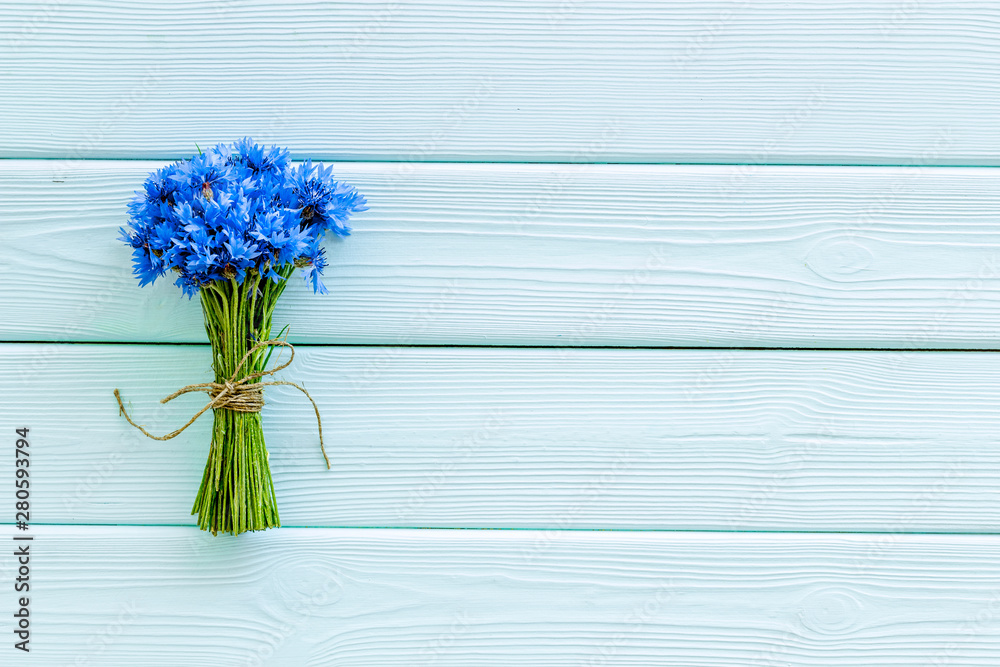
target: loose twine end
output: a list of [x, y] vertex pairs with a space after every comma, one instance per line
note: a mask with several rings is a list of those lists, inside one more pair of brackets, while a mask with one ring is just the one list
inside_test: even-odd
[[[293, 382], [276, 380], [261, 382], [255, 382], [265, 376], [271, 376], [290, 365], [294, 358], [294, 347], [286, 341], [275, 339], [258, 342], [248, 351], [237, 365], [231, 377], [224, 382], [199, 383], [186, 386], [159, 400], [164, 404], [181, 395], [192, 392], [204, 392], [209, 394], [211, 400], [202, 408], [183, 426], [163, 436], [154, 435], [133, 420], [126, 411], [119, 390], [115, 387], [114, 394], [119, 406], [119, 413], [134, 427], [151, 439], [162, 441], [174, 438], [190, 426], [201, 416], [210, 409], [226, 409], [238, 412], [260, 412], [264, 405], [263, 387], [278, 385], [292, 386], [301, 391], [311, 401], [316, 416], [321, 450], [327, 469], [330, 469], [330, 463], [325, 451], [320, 413], [317, 404], [305, 388]], [[277, 346], [286, 347], [291, 351], [288, 361], [271, 369], [248, 374], [238, 378], [241, 369], [254, 353], [268, 346]]]

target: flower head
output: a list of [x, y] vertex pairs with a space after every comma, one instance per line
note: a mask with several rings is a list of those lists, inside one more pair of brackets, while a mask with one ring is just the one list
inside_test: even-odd
[[313, 166], [310, 160], [299, 166], [294, 172], [292, 189], [295, 196], [295, 205], [300, 209], [303, 223], [315, 227], [322, 233], [329, 230], [340, 236], [348, 236], [351, 228], [346, 223], [349, 217], [354, 213], [367, 210], [365, 198], [353, 187], [333, 179], [332, 167]]
[[320, 279], [322, 272], [326, 265], [325, 249], [321, 247], [316, 243], [309, 251], [306, 255], [302, 257], [296, 265], [302, 267], [304, 270], [306, 281], [311, 283], [315, 293], [327, 294], [327, 289]]
[[175, 283], [191, 298], [205, 285], [216, 280], [243, 282], [251, 271], [278, 282], [282, 267], [299, 266], [316, 293], [327, 293], [320, 277], [327, 262], [321, 242], [328, 230], [341, 237], [351, 233], [347, 221], [353, 214], [367, 210], [366, 199], [352, 186], [334, 179], [332, 168], [308, 162], [292, 167], [288, 150], [275, 146], [265, 147], [245, 138], [230, 145], [221, 144], [187, 160], [176, 162], [151, 173], [128, 207], [130, 218], [128, 226], [120, 229], [120, 240], [133, 249], [133, 271], [142, 286], [152, 283], [170, 269], [179, 274]]

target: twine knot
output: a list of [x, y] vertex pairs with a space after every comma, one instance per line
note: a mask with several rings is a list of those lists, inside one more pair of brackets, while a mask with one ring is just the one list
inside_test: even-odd
[[207, 391], [211, 399], [216, 400], [215, 409], [226, 409], [238, 412], [260, 412], [264, 404], [262, 383], [242, 384], [235, 383], [231, 380], [226, 380], [225, 383], [205, 383], [210, 386]]
[[[199, 417], [210, 409], [225, 409], [237, 412], [253, 413], [261, 411], [264, 405], [263, 386], [283, 385], [295, 387], [305, 394], [313, 405], [316, 416], [321, 450], [328, 470], [330, 466], [323, 442], [321, 419], [317, 404], [305, 388], [293, 382], [272, 380], [264, 382], [257, 381], [262, 377], [273, 375], [291, 364], [294, 358], [294, 346], [282, 340], [272, 339], [258, 342], [250, 349], [236, 366], [231, 377], [222, 382], [212, 382], [187, 385], [159, 401], [164, 404], [183, 394], [193, 392], [204, 392], [209, 395], [210, 401], [181, 427], [163, 436], [154, 435], [132, 420], [125, 408], [118, 389], [114, 390], [121, 414], [134, 427], [151, 439], [165, 441], [177, 436], [196, 421]], [[271, 346], [287, 347], [291, 351], [288, 361], [271, 369], [248, 374], [239, 377], [240, 370], [253, 354], [259, 350]]]

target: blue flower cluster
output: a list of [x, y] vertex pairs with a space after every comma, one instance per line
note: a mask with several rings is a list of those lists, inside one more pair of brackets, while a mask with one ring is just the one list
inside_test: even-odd
[[221, 144], [190, 159], [171, 164], [150, 174], [143, 187], [129, 205], [130, 225], [121, 229], [121, 240], [133, 248], [133, 271], [142, 287], [173, 269], [180, 275], [175, 282], [191, 298], [203, 285], [218, 280], [243, 282], [250, 270], [278, 282], [284, 278], [277, 272], [292, 265], [302, 268], [316, 292], [327, 293], [320, 277], [327, 261], [320, 243], [328, 230], [341, 237], [351, 233], [347, 222], [352, 214], [367, 210], [365, 199], [354, 187], [333, 179], [332, 169], [306, 162], [292, 167], [287, 149], [256, 145], [248, 138], [229, 145]]

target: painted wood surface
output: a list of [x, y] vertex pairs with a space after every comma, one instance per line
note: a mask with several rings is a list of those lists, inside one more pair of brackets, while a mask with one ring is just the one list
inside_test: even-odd
[[[0, 159], [0, 178], [0, 392], [3, 432], [31, 428], [32, 664], [124, 666], [610, 665], [692, 667], [995, 667], [1000, 661], [1000, 354], [1000, 320], [1000, 78], [1000, 5], [991, 1], [818, 0], [804, 4], [765, 0], [288, 1], [216, 0], [155, 5], [133, 1], [0, 2]], [[209, 373], [200, 310], [168, 283], [140, 291], [116, 236], [128, 197], [158, 161], [246, 135], [291, 146], [296, 156], [330, 159], [373, 203], [348, 242], [331, 243], [330, 297], [314, 297], [296, 280], [276, 315], [302, 347], [284, 378], [302, 382], [321, 404], [333, 470], [322, 467], [310, 404], [296, 391], [269, 390], [264, 419], [284, 525], [265, 534], [213, 538], [194, 529], [189, 511], [208, 450], [209, 419], [169, 443], [146, 440], [119, 417], [111, 390], [120, 386], [137, 419], [159, 433], [176, 428], [203, 404], [196, 394], [162, 407], [156, 399]], [[0, 555], [0, 635], [12, 640], [13, 548]], [[13, 459], [0, 456], [0, 483], [13, 478]]]
[[1000, 7], [993, 1], [824, 0], [806, 3], [770, 1], [534, 0], [519, 2], [401, 2], [373, 0], [331, 3], [214, 0], [157, 5], [139, 1], [76, 0], [48, 3], [0, 3], [3, 112], [0, 128], [0, 157], [161, 158], [188, 156], [195, 146], [248, 135], [289, 144], [314, 156], [341, 160], [774, 163], [998, 165], [1000, 131], [997, 127]]
[[[511, 665], [538, 667], [590, 665], [849, 667], [944, 665], [994, 667], [1000, 654], [1000, 567], [997, 536], [892, 536], [558, 532], [539, 544], [539, 535], [521, 531], [301, 530], [213, 539], [186, 527], [48, 527], [39, 529], [31, 548], [39, 575], [32, 583], [31, 601], [35, 632], [31, 658], [44, 664], [156, 665], [229, 666]], [[5, 548], [0, 565], [9, 574], [14, 560]], [[0, 628], [10, 637], [11, 618], [4, 614]]]
[[[358, 217], [355, 235], [330, 245], [329, 296], [316, 298], [298, 278], [280, 303], [275, 321], [291, 324], [291, 341], [312, 343], [525, 345], [866, 347], [908, 349], [945, 348], [996, 348], [1000, 339], [1000, 169], [767, 167], [579, 165], [410, 165], [344, 163], [336, 171], [369, 195], [372, 210]], [[205, 341], [200, 309], [167, 280], [141, 290], [130, 273], [129, 250], [115, 238], [125, 219], [124, 204], [156, 163], [145, 162], [0, 160], [0, 267], [0, 338], [7, 340], [102, 341]]]
[[[283, 522], [286, 526], [491, 527], [550, 529], [617, 529], [998, 532], [1000, 449], [1000, 356], [991, 353], [363, 348], [300, 347], [293, 366], [282, 376], [302, 383], [321, 405], [332, 471], [323, 467], [311, 406], [296, 390], [268, 389], [264, 419]], [[179, 427], [204, 403], [203, 395], [187, 395], [163, 407], [157, 400], [185, 384], [210, 380], [208, 346], [10, 345], [0, 347], [0, 395], [7, 397], [5, 428], [32, 427], [33, 521], [44, 523], [131, 524], [193, 524], [190, 509], [202, 473], [211, 433], [208, 417], [167, 443], [148, 440], [120, 418], [111, 390], [119, 386], [136, 419], [157, 434]], [[1, 457], [0, 479], [13, 478], [13, 457]]]

